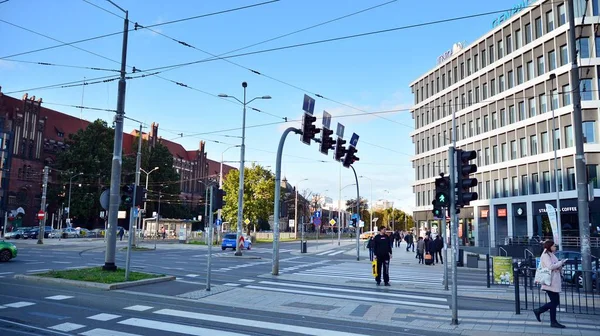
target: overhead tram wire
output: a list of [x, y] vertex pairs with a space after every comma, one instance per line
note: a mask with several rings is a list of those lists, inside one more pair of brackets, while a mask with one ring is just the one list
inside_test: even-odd
[[115, 72], [120, 72], [120, 70], [115, 69], [111, 69], [96, 67], [79, 66], [73, 65], [58, 64], [54, 63], [47, 62], [27, 61], [25, 60], [7, 59], [3, 61], [10, 62], [16, 62], [23, 63], [40, 65], [45, 66], [52, 66], [61, 67], [72, 68], [90, 70], [98, 71]]

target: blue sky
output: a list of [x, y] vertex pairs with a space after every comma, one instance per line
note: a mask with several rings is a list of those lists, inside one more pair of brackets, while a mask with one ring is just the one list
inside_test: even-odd
[[[411, 211], [415, 203], [411, 186], [415, 176], [410, 161], [414, 148], [410, 136], [414, 123], [408, 111], [367, 116], [348, 116], [357, 113], [406, 108], [413, 102], [408, 83], [435, 66], [437, 57], [458, 41], [472, 42], [490, 30], [495, 14], [485, 17], [421, 27], [323, 44], [234, 58], [230, 60], [279, 80], [356, 108], [317, 98], [315, 112], [319, 117], [324, 109], [333, 115], [332, 125], [341, 122], [346, 126], [346, 139], [354, 132], [359, 133], [357, 172], [372, 179], [372, 199], [388, 199], [401, 209]], [[126, 116], [148, 123], [160, 123], [159, 135], [182, 144], [189, 150], [197, 148], [199, 141], [206, 140], [210, 159], [219, 161], [223, 150], [240, 142], [241, 130], [206, 134], [216, 131], [241, 127], [241, 106], [155, 77], [127, 81]], [[275, 3], [244, 10], [157, 27], [157, 31], [214, 54], [219, 54], [387, 2], [370, 0], [282, 0]], [[397, 1], [382, 7], [242, 51], [247, 52], [509, 8], [516, 4], [516, 0], [479, 1], [469, 0]], [[275, 116], [248, 111], [247, 126], [281, 121], [283, 116], [293, 120], [300, 119], [304, 92], [219, 59], [166, 72], [161, 76], [212, 94], [226, 93], [242, 98], [241, 82], [248, 82], [248, 98], [270, 94], [274, 99], [254, 102], [253, 106]], [[122, 30], [122, 20], [81, 0], [10, 0], [0, 5], [0, 19], [19, 25], [62, 41], [68, 42]], [[289, 135], [284, 152], [283, 173], [292, 184], [302, 180], [300, 188], [323, 194], [337, 200], [339, 192], [339, 163], [319, 153], [317, 144], [308, 147], [299, 141], [297, 135]], [[119, 5], [129, 11], [131, 24], [150, 25], [262, 2], [235, 0], [212, 1], [176, 0], [115, 0]], [[54, 84], [111, 75], [106, 72], [14, 62], [0, 59], [0, 84], [4, 93]], [[188, 48], [150, 31], [130, 31], [127, 65], [145, 69], [208, 58], [207, 54]], [[47, 107], [90, 120], [101, 118], [112, 122], [113, 114], [53, 105], [49, 103], [80, 105], [83, 97], [83, 106], [116, 109], [117, 81], [83, 87], [26, 91], [31, 95], [42, 97]], [[275, 153], [281, 133], [288, 126], [298, 127], [300, 123], [290, 122], [285, 124], [251, 128], [246, 131], [246, 160], [275, 168]], [[117, 63], [67, 46], [15, 57], [10, 59], [113, 69], [120, 68]], [[55, 41], [0, 22], [0, 58], [18, 53], [55, 45]], [[121, 60], [121, 34], [76, 45], [113, 60]], [[239, 166], [239, 149], [230, 149], [223, 156], [231, 165]], [[342, 168], [342, 187], [355, 182], [351, 170]], [[361, 194], [371, 198], [371, 181], [361, 179]], [[105, 0], [87, 0], [116, 13], [121, 13]], [[342, 200], [354, 197], [354, 188], [346, 188], [342, 193]], [[137, 127], [136, 123], [127, 120], [124, 128], [128, 132]], [[20, 98], [25, 91], [11, 94]]]

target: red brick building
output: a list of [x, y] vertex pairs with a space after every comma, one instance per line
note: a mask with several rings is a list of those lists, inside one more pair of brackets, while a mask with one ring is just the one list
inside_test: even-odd
[[[42, 98], [30, 97], [26, 94], [20, 99], [3, 95], [0, 88], [0, 214], [3, 218], [5, 211], [14, 214], [18, 211], [24, 211], [23, 226], [36, 225], [36, 213], [41, 209], [42, 173], [45, 165], [51, 166], [59, 152], [67, 148], [66, 141], [70, 135], [88, 126], [89, 122], [42, 106]], [[149, 141], [150, 146], [154, 146], [159, 142], [165, 145], [174, 156], [174, 167], [180, 175], [181, 191], [181, 198], [187, 200], [197, 200], [204, 192], [204, 185], [196, 181], [203, 181], [212, 175], [218, 179], [219, 163], [207, 158], [205, 143], [201, 141], [197, 150], [188, 151], [181, 145], [158, 136], [158, 124], [153, 123], [150, 132], [143, 134], [143, 138]], [[138, 134], [138, 130], [124, 134], [123, 147], [125, 153], [132, 153], [134, 140]], [[223, 165], [224, 177], [233, 167]], [[47, 209], [50, 213], [56, 209]]]

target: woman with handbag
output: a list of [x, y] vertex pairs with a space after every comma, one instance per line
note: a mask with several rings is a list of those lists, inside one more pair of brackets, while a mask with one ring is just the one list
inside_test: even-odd
[[540, 315], [546, 311], [550, 311], [551, 328], [565, 328], [565, 326], [559, 323], [556, 318], [557, 307], [560, 303], [560, 296], [562, 280], [562, 267], [568, 259], [558, 260], [554, 253], [556, 250], [556, 246], [552, 240], [547, 240], [543, 246], [543, 251], [540, 260], [540, 265], [536, 273], [536, 283], [542, 284], [541, 289], [546, 292], [550, 301], [536, 310], [535, 308], [533, 311], [537, 320], [541, 322]]

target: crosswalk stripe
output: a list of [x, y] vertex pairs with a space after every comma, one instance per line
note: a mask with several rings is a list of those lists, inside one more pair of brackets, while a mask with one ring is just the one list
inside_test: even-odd
[[[297, 333], [314, 336], [366, 336], [364, 335], [344, 332], [314, 328], [292, 325], [270, 322], [261, 321], [223, 316], [205, 314], [171, 309], [162, 309], [153, 313], [162, 315], [187, 318], [189, 319], [209, 321], [217, 323], [225, 323], [229, 325], [242, 325], [248, 327], [267, 329], [288, 332]], [[169, 331], [182, 332], [174, 329], [169, 329]], [[209, 336], [216, 335], [227, 335], [225, 334], [212, 334]], [[239, 333], [229, 335], [244, 335]], [[193, 334], [196, 335], [205, 335], [203, 334]]]
[[[333, 272], [314, 270], [304, 270], [300, 272], [304, 274], [323, 275], [329, 275], [352, 276], [366, 278], [373, 277], [367, 272], [371, 272], [371, 270], [365, 270], [360, 272], [356, 272], [346, 271]], [[408, 279], [424, 281], [438, 280], [442, 281], [443, 277], [435, 276], [415, 276], [411, 274], [406, 274], [400, 273], [402, 274], [390, 274], [390, 278], [403, 279]]]
[[79, 334], [79, 335], [86, 336], [141, 336], [141, 335], [123, 332], [105, 329], [100, 328], [96, 328]]
[[315, 254], [319, 256], [326, 255], [334, 251], [335, 250], [328, 250], [330, 251], [326, 251], [319, 253]]
[[[320, 277], [335, 278], [345, 279], [362, 280], [374, 280], [373, 276], [342, 276], [336, 275], [316, 274], [300, 272], [294, 274], [300, 275], [304, 275]], [[394, 277], [390, 276], [390, 281], [395, 282], [408, 282], [412, 283], [419, 282], [420, 285], [426, 282], [430, 284], [440, 284], [441, 280], [431, 282], [429, 278], [425, 281], [412, 278], [402, 278]]]
[[[280, 286], [301, 288], [308, 289], [318, 289], [328, 291], [343, 292], [355, 294], [356, 293], [356, 289], [349, 289], [326, 287], [321, 287], [317, 286], [286, 283], [266, 281], [259, 281], [260, 284]], [[417, 297], [414, 295], [399, 294], [393, 293], [373, 292], [369, 292], [369, 295], [392, 297], [405, 298], [410, 299], [414, 299]], [[418, 299], [420, 300], [424, 300], [440, 302], [447, 302], [447, 299], [434, 297], [429, 297], [419, 296]]]
[[[180, 324], [137, 318], [131, 318], [118, 322], [120, 324], [150, 329], [189, 335], [200, 336], [249, 336], [249, 335], [236, 332], [235, 333], [206, 328], [191, 326]], [[181, 317], [187, 317], [184, 315], [174, 315], [165, 313], [164, 315], [176, 316]], [[158, 313], [165, 310], [162, 310], [154, 313]]]
[[340, 254], [345, 252], [347, 251], [343, 250], [341, 251], [337, 251], [333, 253], [330, 254], [330, 256], [332, 256]]

